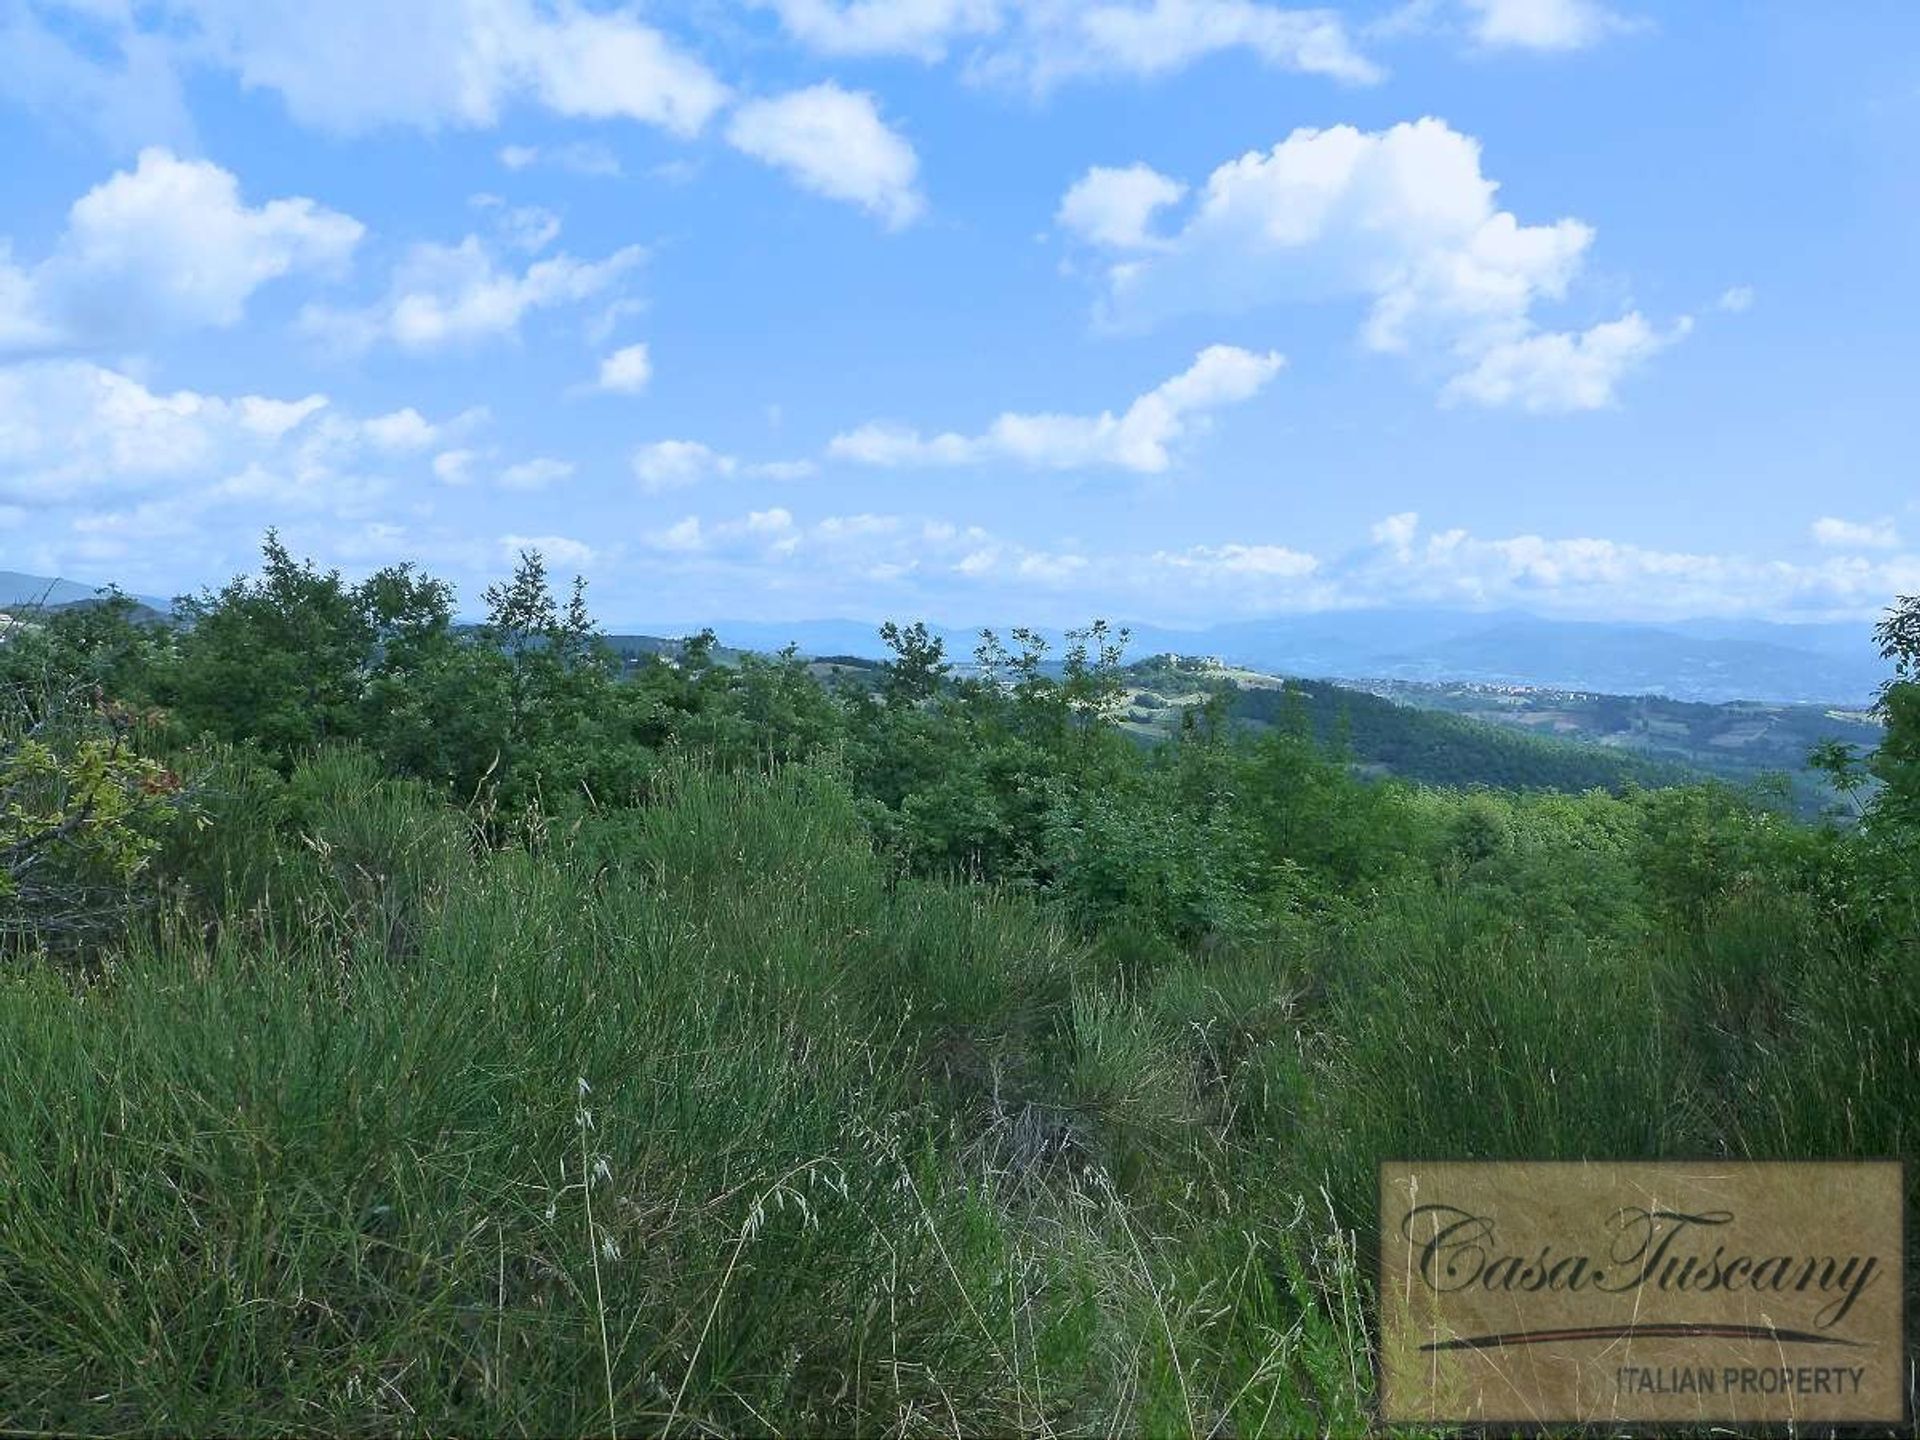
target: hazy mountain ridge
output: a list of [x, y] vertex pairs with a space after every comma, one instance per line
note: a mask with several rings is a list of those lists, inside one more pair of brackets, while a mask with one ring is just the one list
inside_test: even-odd
[[[51, 609], [98, 600], [106, 586], [0, 569], [0, 608], [38, 607]], [[159, 614], [171, 612], [171, 599], [129, 593], [128, 598]]]
[[[1130, 626], [1129, 659], [1167, 652], [1215, 656], [1227, 663], [1267, 672], [1346, 681], [1461, 682], [1628, 695], [1656, 694], [1679, 700], [1717, 704], [1746, 699], [1774, 703], [1859, 705], [1870, 702], [1891, 671], [1877, 656], [1871, 623], [1786, 623], [1704, 619], [1662, 624], [1554, 620], [1513, 612], [1375, 609], [1225, 623], [1192, 631], [1149, 625]], [[725, 622], [714, 627], [724, 641], [744, 648], [775, 649], [793, 640], [803, 652], [883, 656], [875, 626], [846, 619], [812, 622]], [[958, 660], [971, 655], [979, 628], [931, 626]], [[1038, 627], [1058, 647], [1062, 631]]]

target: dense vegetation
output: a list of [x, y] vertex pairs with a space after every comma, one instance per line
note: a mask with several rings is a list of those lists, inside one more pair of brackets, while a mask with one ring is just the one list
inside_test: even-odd
[[[489, 593], [483, 627], [455, 627], [448, 588], [407, 568], [348, 585], [268, 544], [263, 572], [196, 599], [176, 627], [139, 624], [115, 603], [68, 612], [5, 640], [0, 755], [0, 1094], [0, 1427], [38, 1431], [329, 1432], [1348, 1433], [1369, 1424], [1371, 1186], [1383, 1154], [1913, 1156], [1920, 1105], [1920, 602], [1905, 601], [1881, 632], [1901, 669], [1863, 823], [1805, 827], [1714, 786], [1574, 795], [1450, 790], [1362, 777], [1296, 725], [1245, 734], [1205, 707], [1164, 746], [1143, 748], [1115, 725], [1119, 651], [1096, 624], [1054, 662], [1026, 632], [988, 639], [965, 679], [920, 627], [893, 628], [878, 684], [825, 688], [796, 656], [716, 663], [708, 638], [624, 664], [599, 644], [581, 592], [556, 598], [535, 556]], [[1864, 775], [1838, 748], [1821, 759], [1843, 787]]]

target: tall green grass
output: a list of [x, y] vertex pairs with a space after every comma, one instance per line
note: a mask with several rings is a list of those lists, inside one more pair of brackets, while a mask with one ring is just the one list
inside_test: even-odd
[[1171, 1025], [1101, 987], [1097, 957], [1029, 903], [894, 877], [871, 856], [844, 792], [806, 771], [749, 781], [681, 771], [660, 804], [562, 828], [532, 850], [484, 851], [455, 810], [334, 753], [294, 777], [291, 839], [212, 828], [176, 864], [223, 878], [217, 925], [183, 907], [90, 983], [29, 967], [0, 984], [0, 1425], [97, 1432], [1083, 1433], [1362, 1428], [1367, 1386], [1357, 1257], [1330, 1214], [1274, 1190], [1242, 1210], [1221, 1164], [1195, 1194], [1211, 1100]]
[[1373, 1167], [1385, 1156], [1909, 1155], [1920, 1080], [1920, 977], [1894, 946], [1859, 950], [1792, 895], [1736, 893], [1651, 935], [1621, 935], [1515, 876], [1408, 883], [1329, 919], [1190, 953], [1118, 932], [1089, 940], [1033, 898], [903, 877], [874, 855], [846, 788], [808, 767], [744, 777], [669, 766], [646, 807], [580, 814], [499, 849], [467, 813], [337, 750], [278, 780], [225, 755], [204, 788], [211, 824], [182, 828], [165, 860], [180, 892], [110, 965], [80, 975], [16, 964], [0, 981], [0, 1427], [71, 1432], [1349, 1434], [1369, 1428]]

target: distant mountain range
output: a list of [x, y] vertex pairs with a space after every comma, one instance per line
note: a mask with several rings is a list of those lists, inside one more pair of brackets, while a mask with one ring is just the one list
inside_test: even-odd
[[[98, 599], [103, 586], [0, 569], [0, 609], [34, 606], [52, 608]], [[156, 612], [165, 613], [171, 611], [171, 600], [157, 597], [129, 594], [130, 598]]]
[[[1710, 704], [1736, 700], [1857, 705], [1871, 700], [1891, 671], [1878, 657], [1870, 623], [1785, 624], [1757, 621], [1701, 620], [1654, 624], [1553, 620], [1516, 612], [1384, 609], [1283, 617], [1186, 630], [1133, 625], [1129, 659], [1168, 651], [1209, 656], [1265, 672], [1333, 680], [1457, 681], [1628, 695], [1650, 694]], [[724, 644], [771, 651], [792, 641], [806, 654], [885, 655], [873, 624], [831, 619], [814, 622], [729, 622], [713, 626]], [[970, 658], [979, 630], [932, 625], [958, 660]], [[1058, 649], [1061, 632], [1042, 630]]]
[[[1891, 672], [1875, 651], [1870, 623], [1781, 624], [1760, 621], [1696, 620], [1658, 624], [1546, 619], [1517, 611], [1479, 612], [1431, 609], [1376, 609], [1278, 617], [1189, 629], [1134, 624], [1128, 659], [1166, 652], [1205, 655], [1264, 672], [1343, 681], [1463, 682], [1625, 695], [1656, 695], [1708, 704], [1739, 700], [1854, 705], [1870, 701]], [[792, 641], [804, 654], [880, 658], [887, 654], [873, 623], [841, 619], [789, 622], [723, 621], [712, 626], [727, 647], [774, 652]], [[94, 598], [97, 586], [0, 570], [0, 607], [64, 604]], [[932, 626], [957, 662], [971, 659], [979, 627]], [[622, 637], [631, 649], [655, 644], [648, 634]], [[165, 612], [168, 600], [135, 595], [144, 604]], [[1059, 652], [1061, 631], [1041, 629]]]

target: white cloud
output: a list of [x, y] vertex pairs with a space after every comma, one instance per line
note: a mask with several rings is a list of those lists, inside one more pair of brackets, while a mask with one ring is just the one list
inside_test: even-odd
[[1655, 331], [1638, 312], [1632, 312], [1616, 321], [1599, 324], [1582, 333], [1542, 333], [1499, 343], [1482, 354], [1472, 369], [1453, 378], [1442, 392], [1443, 403], [1466, 401], [1489, 407], [1513, 405], [1533, 413], [1561, 413], [1604, 408], [1612, 404], [1621, 378], [1633, 368], [1686, 335], [1692, 323], [1684, 318], [1664, 335]]
[[[1266, 306], [1349, 297], [1368, 304], [1361, 339], [1373, 351], [1405, 354], [1460, 374], [1458, 395], [1492, 403], [1493, 395], [1554, 409], [1563, 400], [1589, 404], [1596, 379], [1604, 384], [1603, 404], [1622, 373], [1659, 347], [1635, 315], [1567, 336], [1542, 333], [1534, 314], [1537, 305], [1563, 298], [1582, 265], [1594, 232], [1577, 219], [1528, 226], [1494, 205], [1497, 184], [1482, 173], [1480, 143], [1429, 117], [1373, 133], [1346, 126], [1297, 130], [1269, 151], [1252, 151], [1215, 169], [1177, 232], [1125, 238], [1125, 226], [1082, 231], [1112, 253], [1101, 311], [1110, 324], [1143, 326], [1186, 313], [1243, 313]], [[1661, 344], [1685, 333], [1682, 323]]]
[[805, 478], [815, 473], [817, 467], [810, 461], [749, 462], [717, 451], [701, 442], [677, 439], [646, 443], [633, 450], [630, 465], [642, 491], [654, 495], [715, 480], [735, 477], [784, 481]]
[[737, 464], [733, 457], [720, 454], [698, 441], [666, 440], [642, 445], [635, 450], [631, 458], [632, 469], [644, 492], [657, 493], [687, 487], [710, 479], [728, 476], [735, 472]]
[[1083, 55], [1064, 60], [1063, 68], [1111, 69], [1130, 74], [1153, 75], [1182, 68], [1209, 54], [1235, 48], [1247, 48], [1272, 67], [1322, 75], [1356, 84], [1379, 80], [1379, 70], [1355, 51], [1338, 14], [1322, 9], [1299, 10], [1245, 0], [1153, 0], [1146, 4], [1101, 4], [1072, 6]]
[[1596, 537], [1554, 538], [1530, 535], [1485, 540], [1459, 528], [1423, 535], [1416, 515], [1405, 513], [1375, 527], [1375, 545], [1328, 569], [1335, 604], [1423, 603], [1524, 608], [1544, 613], [1606, 615], [1621, 618], [1673, 618], [1712, 615], [1826, 615], [1878, 609], [1895, 593], [1910, 593], [1920, 581], [1920, 556], [1896, 555], [1871, 563], [1858, 556], [1835, 556], [1814, 566], [1734, 554], [1662, 551]]
[[429, 422], [413, 407], [406, 408], [368, 420], [363, 428], [375, 445], [385, 450], [406, 451], [423, 449], [435, 443], [439, 435], [438, 429]]
[[510, 170], [519, 171], [536, 166], [549, 166], [583, 176], [609, 178], [622, 174], [622, 164], [612, 148], [597, 141], [577, 141], [561, 145], [543, 147], [521, 144], [504, 145], [497, 153], [501, 164]]
[[425, 351], [515, 334], [528, 312], [580, 303], [608, 292], [644, 261], [647, 252], [640, 246], [628, 246], [598, 261], [584, 261], [563, 253], [531, 263], [522, 273], [502, 267], [477, 236], [469, 236], [456, 246], [417, 244], [395, 271], [387, 297], [372, 306], [346, 311], [311, 304], [301, 312], [301, 330], [351, 353], [385, 341], [411, 351]]
[[832, 607], [913, 606], [917, 612], [1050, 622], [1101, 613], [1176, 623], [1212, 624], [1225, 617], [1393, 606], [1520, 608], [1540, 614], [1650, 620], [1719, 615], [1813, 618], [1872, 615], [1894, 594], [1920, 592], [1920, 554], [1834, 555], [1812, 565], [1738, 554], [1664, 551], [1596, 537], [1476, 536], [1461, 528], [1427, 532], [1414, 512], [1391, 516], [1373, 527], [1371, 540], [1343, 553], [1314, 553], [1270, 535], [1150, 549], [1093, 550], [1074, 541], [1025, 542], [936, 519], [878, 512], [832, 515], [810, 521], [778, 508], [718, 520], [690, 514], [644, 537], [654, 568], [673, 576], [676, 594], [707, 596], [710, 607], [735, 607], [744, 584], [817, 613]]
[[569, 118], [634, 120], [680, 135], [695, 135], [727, 100], [727, 89], [706, 67], [629, 13], [521, 0], [331, 0], [323, 6], [300, 0], [160, 0], [156, 13], [199, 27], [192, 53], [234, 70], [245, 87], [275, 90], [298, 121], [351, 134], [397, 123], [431, 130], [446, 126], [489, 129], [515, 101], [531, 102]]
[[700, 519], [696, 516], [688, 516], [670, 526], [651, 533], [646, 537], [647, 543], [654, 548], [667, 551], [688, 552], [698, 551], [706, 546]]
[[1154, 77], [1176, 72], [1219, 52], [1246, 51], [1271, 68], [1317, 75], [1352, 84], [1373, 84], [1383, 72], [1358, 50], [1339, 13], [1326, 8], [1297, 9], [1251, 0], [1030, 0], [1017, 7], [1019, 24], [1003, 45], [982, 50], [971, 63], [972, 73], [985, 80], [1010, 80], [1042, 93], [1069, 79], [1107, 76]]
[[452, 486], [464, 486], [472, 481], [472, 466], [479, 457], [474, 450], [462, 448], [443, 452], [434, 457], [431, 468], [435, 477], [445, 484]]
[[591, 546], [579, 540], [556, 534], [535, 535], [507, 534], [498, 538], [497, 545], [500, 552], [510, 558], [526, 550], [537, 550], [547, 562], [558, 565], [573, 567], [590, 567], [600, 558], [599, 553]]
[[730, 120], [726, 138], [739, 150], [788, 173], [803, 188], [860, 206], [894, 229], [908, 225], [922, 214], [926, 204], [916, 187], [918, 159], [910, 143], [886, 125], [871, 94], [848, 91], [830, 82], [743, 104]]
[[930, 61], [942, 58], [954, 40], [993, 32], [1002, 24], [1001, 0], [760, 0], [777, 12], [783, 27], [796, 41], [819, 53], [836, 56], [906, 55]]
[[1898, 550], [1902, 542], [1893, 519], [1885, 517], [1865, 522], [1854, 522], [1832, 517], [1824, 517], [1815, 521], [1811, 528], [1812, 539], [1822, 547], [1845, 550]]
[[1109, 465], [1142, 473], [1161, 473], [1173, 463], [1172, 447], [1205, 422], [1205, 412], [1252, 398], [1285, 364], [1279, 353], [1260, 354], [1217, 344], [1202, 351], [1188, 370], [1141, 396], [1121, 415], [1003, 414], [981, 435], [969, 437], [949, 432], [926, 439], [912, 429], [874, 423], [833, 438], [828, 453], [835, 458], [878, 466], [979, 464], [998, 460], [1057, 470]]
[[1312, 575], [1321, 564], [1313, 554], [1278, 545], [1265, 544], [1251, 545], [1234, 543], [1218, 546], [1196, 546], [1180, 552], [1157, 551], [1152, 558], [1154, 563], [1180, 570], [1201, 571], [1233, 577], [1250, 576], [1290, 579]]
[[479, 411], [436, 424], [409, 408], [365, 421], [337, 410], [323, 394], [290, 399], [251, 395], [229, 397], [188, 390], [159, 390], [118, 371], [81, 360], [47, 358], [0, 368], [0, 497], [49, 516], [70, 515], [73, 534], [88, 536], [86, 558], [117, 559], [142, 546], [179, 566], [182, 553], [204, 555], [218, 543], [215, 511], [233, 515], [226, 528], [258, 529], [301, 515], [367, 519], [422, 461], [402, 458], [420, 431], [449, 434], [478, 422]]
[[[132, 33], [128, 6], [39, 7], [17, 1], [0, 7], [0, 98], [46, 113], [68, 128], [93, 132], [119, 153], [130, 153], [140, 146], [162, 143], [188, 148], [194, 134], [171, 44], [163, 38]], [[48, 20], [54, 9], [62, 9], [57, 26]]]
[[1739, 285], [1730, 287], [1723, 292], [1716, 303], [1720, 310], [1730, 313], [1742, 313], [1751, 308], [1755, 298], [1755, 291], [1750, 286]]
[[774, 507], [764, 511], [750, 512], [745, 520], [745, 527], [749, 533], [765, 535], [769, 534], [782, 535], [792, 530], [794, 522], [791, 512], [783, 508]]
[[516, 490], [539, 490], [572, 476], [576, 468], [572, 463], [548, 457], [539, 457], [509, 466], [500, 473], [499, 484], [504, 488]]
[[1370, 536], [1374, 543], [1387, 548], [1403, 558], [1410, 556], [1412, 544], [1419, 530], [1419, 513], [1408, 511], [1388, 516], [1371, 527]]
[[306, 198], [278, 199], [254, 208], [242, 200], [236, 176], [206, 161], [184, 161], [162, 148], [143, 150], [133, 170], [117, 173], [75, 201], [52, 252], [31, 270], [17, 266], [0, 242], [0, 349], [62, 349], [141, 339], [160, 332], [238, 324], [254, 291], [276, 279], [297, 273], [339, 274], [365, 232], [360, 222]]
[[189, 478], [214, 479], [272, 451], [279, 442], [327, 406], [324, 396], [289, 403], [249, 396], [234, 401], [184, 390], [160, 394], [122, 373], [77, 360], [47, 360], [0, 369], [0, 494], [30, 504], [51, 504], [131, 492], [166, 481]]
[[649, 349], [645, 343], [637, 343], [619, 349], [604, 357], [599, 368], [598, 388], [605, 391], [626, 394], [639, 394], [647, 387], [653, 372]]
[[1093, 167], [1064, 195], [1055, 217], [1058, 224], [1096, 244], [1117, 248], [1148, 248], [1156, 243], [1148, 231], [1155, 212], [1182, 199], [1188, 187], [1140, 163], [1126, 168]]
[[1632, 28], [1630, 23], [1594, 0], [1464, 0], [1471, 36], [1485, 46], [1547, 51], [1574, 50], [1588, 47], [1619, 31]]
[[905, 56], [928, 62], [943, 60], [958, 44], [971, 46], [966, 70], [977, 80], [1015, 83], [1041, 93], [1069, 79], [1109, 76], [1152, 77], [1183, 69], [1215, 53], [1244, 50], [1273, 68], [1320, 75], [1351, 83], [1376, 82], [1382, 72], [1358, 51], [1339, 14], [1328, 8], [1297, 9], [1258, 0], [755, 0], [777, 12], [788, 36], [817, 53], [832, 56]]
[[543, 250], [557, 238], [562, 228], [560, 217], [540, 206], [511, 207], [500, 205], [496, 197], [479, 197], [487, 208], [499, 208], [495, 229], [501, 241], [510, 247], [532, 255]]

